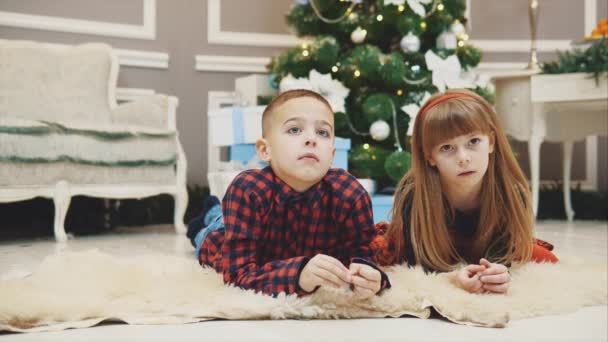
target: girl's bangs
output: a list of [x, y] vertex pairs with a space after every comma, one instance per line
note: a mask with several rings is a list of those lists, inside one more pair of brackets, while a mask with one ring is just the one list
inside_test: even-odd
[[[492, 130], [485, 117], [482, 107], [471, 101], [462, 100], [458, 101], [454, 100], [439, 104], [426, 113], [423, 125], [423, 146], [425, 154], [430, 155], [433, 148], [444, 142], [459, 136], [471, 134], [477, 132], [487, 134]], [[462, 102], [466, 101], [466, 105]]]

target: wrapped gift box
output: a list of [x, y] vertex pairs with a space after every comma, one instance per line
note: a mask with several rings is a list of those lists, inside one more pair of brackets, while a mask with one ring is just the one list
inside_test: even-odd
[[351, 147], [351, 140], [349, 139], [336, 137], [335, 142], [336, 151], [334, 159], [332, 166], [334, 168], [341, 168], [348, 171], [348, 152]]
[[[350, 150], [351, 144], [350, 139], [340, 138], [335, 139], [336, 152], [332, 166], [332, 168], [340, 168], [348, 170], [348, 151]], [[250, 161], [252, 157], [256, 155], [255, 144], [234, 144], [230, 146], [230, 160], [238, 160], [245, 164]]]
[[277, 90], [271, 87], [268, 75], [261, 75], [253, 74], [248, 76], [237, 78], [235, 81], [235, 91], [236, 95], [239, 100], [240, 105], [245, 106], [256, 106], [258, 96], [273, 96], [277, 94]]
[[241, 171], [219, 171], [217, 172], [208, 172], [207, 176], [210, 190], [210, 194], [216, 196], [221, 200], [223, 199], [225, 192], [232, 181]]
[[390, 221], [391, 209], [392, 209], [394, 197], [389, 195], [378, 195], [371, 197], [373, 214], [374, 218], [374, 222], [376, 223], [384, 221]]
[[209, 143], [214, 146], [229, 146], [237, 144], [255, 144], [256, 140], [262, 136], [262, 116], [265, 106], [243, 107], [236, 106], [222, 108], [218, 110], [208, 112], [209, 138]]

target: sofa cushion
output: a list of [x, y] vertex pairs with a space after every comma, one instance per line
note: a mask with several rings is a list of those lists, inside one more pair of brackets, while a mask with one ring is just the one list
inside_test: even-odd
[[88, 122], [109, 123], [111, 110], [116, 106], [114, 90], [116, 86], [118, 67], [117, 59], [109, 45], [95, 43], [72, 46], [25, 41], [0, 39], [0, 117], [17, 115], [21, 118], [65, 123], [81, 121]]
[[124, 126], [100, 125], [94, 128], [81, 124], [66, 125], [57, 123], [5, 117], [0, 120], [0, 161], [18, 163], [51, 163], [64, 162], [80, 164], [107, 166], [134, 166], [151, 165], [158, 166], [171, 165], [175, 163], [177, 150], [175, 132], [154, 128], [131, 126]]
[[17, 163], [0, 161], [0, 187], [49, 187], [60, 181], [66, 181], [73, 185], [150, 185], [154, 184], [165, 185], [175, 183], [175, 170], [173, 165], [161, 166], [106, 166], [75, 164], [67, 162], [45, 163]]

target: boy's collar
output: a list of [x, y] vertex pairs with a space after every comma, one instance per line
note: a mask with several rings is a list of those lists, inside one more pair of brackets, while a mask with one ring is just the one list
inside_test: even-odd
[[291, 187], [279, 177], [270, 169], [273, 175], [275, 188], [276, 189], [274, 199], [279, 204], [296, 201], [305, 200], [316, 202], [318, 196], [322, 187], [323, 179], [303, 192], [299, 192], [295, 190]]

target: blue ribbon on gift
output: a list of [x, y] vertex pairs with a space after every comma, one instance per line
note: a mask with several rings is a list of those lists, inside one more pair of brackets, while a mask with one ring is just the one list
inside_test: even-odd
[[244, 112], [242, 107], [238, 107], [234, 106], [232, 112], [232, 121], [234, 141], [234, 144], [243, 143], [245, 139], [244, 132], [245, 132], [244, 127], [244, 120], [243, 122]]

